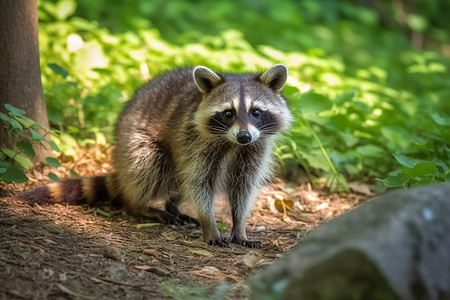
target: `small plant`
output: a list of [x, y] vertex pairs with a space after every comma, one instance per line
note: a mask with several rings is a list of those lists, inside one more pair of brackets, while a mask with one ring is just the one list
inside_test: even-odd
[[[49, 138], [50, 130], [25, 116], [25, 111], [12, 106], [9, 104], [5, 104], [6, 114], [0, 112], [0, 121], [9, 134], [15, 142], [12, 148], [0, 148], [0, 180], [8, 184], [13, 182], [18, 183], [24, 183], [28, 181], [26, 174], [33, 166], [33, 160], [37, 157], [33, 147], [35, 145], [46, 148], [48, 144], [53, 151], [60, 152], [59, 147]], [[48, 165], [56, 168], [61, 165], [59, 161], [52, 157], [46, 157], [42, 162]], [[56, 174], [49, 172], [48, 177], [53, 181], [60, 181]], [[40, 132], [44, 132], [43, 136]]]
[[394, 155], [394, 157], [401, 167], [389, 173], [386, 179], [377, 178], [377, 180], [383, 183], [386, 187], [391, 188], [405, 187], [405, 188], [419, 185], [423, 185], [444, 182], [450, 180], [450, 174], [448, 166], [442, 160], [437, 158], [430, 160], [416, 159], [408, 157], [404, 155]]

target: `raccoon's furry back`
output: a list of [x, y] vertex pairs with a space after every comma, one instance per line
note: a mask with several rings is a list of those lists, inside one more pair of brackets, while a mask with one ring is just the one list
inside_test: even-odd
[[189, 116], [193, 116], [202, 98], [192, 79], [192, 68], [185, 68], [173, 72], [169, 72], [154, 79], [139, 89], [124, 109], [116, 125], [113, 155], [114, 167], [118, 170], [117, 175], [118, 188], [121, 192], [125, 202], [130, 208], [139, 209], [144, 206], [152, 199], [166, 197], [171, 190], [177, 190], [177, 184], [174, 180], [176, 176], [172, 161], [173, 154], [172, 150], [175, 145], [170, 142], [173, 137], [172, 128], [180, 128], [180, 124], [189, 124]]

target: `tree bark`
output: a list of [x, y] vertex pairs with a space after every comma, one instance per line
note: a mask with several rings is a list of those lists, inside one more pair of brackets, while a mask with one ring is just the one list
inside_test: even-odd
[[[41, 80], [41, 73], [39, 59], [37, 0], [0, 0], [0, 111], [5, 112], [4, 104], [8, 103], [16, 107], [26, 111], [26, 116], [47, 127], [49, 126]], [[0, 127], [0, 147], [10, 147], [14, 142], [1, 125]], [[36, 157], [40, 160], [47, 156], [51, 156], [51, 150], [46, 150], [41, 147], [35, 147]]]

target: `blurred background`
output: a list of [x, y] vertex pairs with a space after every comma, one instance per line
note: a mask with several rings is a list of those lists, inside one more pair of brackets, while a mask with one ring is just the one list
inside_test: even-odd
[[279, 143], [275, 153], [282, 163], [279, 174], [299, 184], [305, 174], [313, 184], [337, 190], [347, 190], [348, 182], [361, 181], [374, 184], [376, 190], [448, 181], [450, 161], [450, 21], [450, 2], [443, 0], [415, 0], [373, 1], [331, 0], [267, 1], [247, 0], [240, 1], [138, 0], [109, 1], [105, 0], [38, 0], [38, 7], [42, 78], [49, 116], [55, 139], [65, 156], [76, 157], [75, 147], [97, 143], [106, 144], [111, 143], [114, 123], [125, 102], [131, 98], [135, 89], [161, 72], [181, 66], [202, 64], [216, 70], [239, 72], [263, 70], [275, 63], [282, 62], [290, 68], [290, 77], [284, 92], [296, 117], [293, 127]]

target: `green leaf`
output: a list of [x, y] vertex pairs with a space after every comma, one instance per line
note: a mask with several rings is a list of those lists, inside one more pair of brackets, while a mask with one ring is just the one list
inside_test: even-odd
[[352, 134], [350, 133], [340, 131], [336, 132], [339, 134], [347, 147], [352, 148], [357, 142], [358, 144], [359, 139]]
[[11, 164], [6, 162], [0, 162], [0, 173], [5, 173], [7, 169], [11, 166]]
[[397, 155], [393, 154], [394, 157], [400, 165], [401, 165], [408, 168], [413, 168], [415, 165], [415, 163], [408, 157], [404, 155]]
[[432, 178], [424, 178], [419, 180], [418, 180], [414, 182], [414, 183], [410, 185], [413, 186], [417, 186], [424, 185], [435, 184], [439, 182], [436, 179]]
[[21, 125], [16, 119], [12, 118], [9, 121], [9, 122], [13, 128], [15, 128], [19, 130], [22, 130], [22, 126]]
[[406, 22], [409, 27], [414, 31], [422, 32], [423, 31], [427, 28], [428, 24], [427, 23], [427, 19], [424, 17], [420, 15], [414, 14], [409, 14], [407, 17]]
[[429, 162], [418, 162], [413, 168], [409, 168], [405, 167], [404, 170], [406, 173], [412, 177], [419, 177], [435, 172], [437, 169], [435, 165], [433, 163]]
[[102, 75], [106, 75], [111, 76], [112, 72], [110, 69], [106, 68], [92, 68], [92, 71], [94, 71]]
[[55, 174], [51, 172], [48, 174], [48, 176], [52, 182], [60, 182], [60, 181], [59, 177]]
[[30, 143], [26, 141], [18, 141], [16, 144], [17, 148], [23, 151], [24, 154], [31, 158], [35, 157], [35, 152]]
[[24, 172], [20, 170], [15, 167], [12, 166], [5, 171], [1, 176], [1, 180], [7, 183], [11, 183], [13, 182], [20, 183], [24, 183], [28, 181], [28, 177], [24, 174]]
[[226, 222], [219, 222], [218, 221], [217, 226], [220, 232], [223, 232], [225, 228], [229, 227], [228, 226], [228, 223]]
[[411, 177], [415, 178], [416, 177], [420, 177], [431, 173], [437, 170], [436, 166], [432, 163], [427, 161], [412, 159], [406, 156], [402, 155], [394, 155], [395, 158], [400, 164], [403, 168], [405, 173], [406, 173]]
[[0, 168], [9, 168], [11, 164], [7, 162], [0, 162]]
[[53, 150], [57, 152], [61, 152], [61, 150], [59, 148], [53, 141], [49, 140], [47, 141], [51, 148]]
[[434, 122], [439, 125], [444, 126], [450, 126], [450, 117], [441, 117], [439, 113], [435, 112], [431, 114], [431, 116]]
[[410, 180], [410, 176], [409, 176], [403, 172], [398, 173], [398, 174], [390, 176], [385, 179], [376, 178], [376, 180], [382, 182], [386, 187], [390, 188], [405, 187], [409, 180]]
[[98, 208], [94, 210], [94, 214], [96, 217], [98, 213], [99, 214], [105, 217], [112, 217], [112, 214], [108, 212]]
[[73, 15], [76, 9], [76, 4], [74, 1], [70, 0], [62, 0], [57, 3], [55, 12], [58, 20], [62, 21], [66, 20], [69, 16]]
[[52, 63], [47, 66], [57, 74], [64, 78], [65, 80], [68, 77], [69, 73], [69, 72], [57, 64]]
[[6, 122], [9, 123], [10, 118], [6, 115], [5, 114], [0, 112], [0, 118], [1, 120]]
[[41, 140], [45, 140], [45, 139], [41, 134], [34, 130], [30, 128], [28, 129], [32, 135], [32, 139], [35, 140], [39, 141]]
[[18, 164], [26, 170], [29, 170], [33, 165], [30, 159], [22, 155], [17, 153], [11, 149], [3, 148], [0, 150], [9, 157], [14, 159]]
[[46, 157], [44, 161], [47, 165], [51, 166], [56, 168], [60, 166], [61, 164], [58, 160], [52, 157]]
[[11, 158], [13, 158], [17, 153], [13, 150], [6, 148], [2, 148], [1, 151], [6, 155]]
[[385, 151], [383, 148], [373, 145], [366, 145], [356, 148], [356, 150], [357, 152], [363, 156], [381, 158], [381, 157], [385, 157]]
[[69, 169], [69, 171], [71, 175], [71, 176], [76, 177], [80, 177], [80, 176], [77, 172], [72, 169]]
[[298, 107], [302, 114], [306, 119], [314, 120], [320, 112], [328, 110], [332, 108], [332, 102], [327, 98], [321, 95], [313, 93], [312, 91], [301, 96], [298, 103]]
[[29, 128], [38, 125], [39, 127], [43, 127], [39, 125], [39, 124], [32, 120], [28, 118], [22, 117], [16, 117], [17, 122], [18, 121], [27, 128]]
[[33, 165], [32, 161], [28, 158], [22, 155], [18, 154], [19, 155], [16, 155], [14, 159], [27, 171], [33, 167]]
[[9, 112], [10, 115], [18, 117], [22, 117], [26, 112], [23, 110], [17, 108], [7, 103], [4, 106]]

